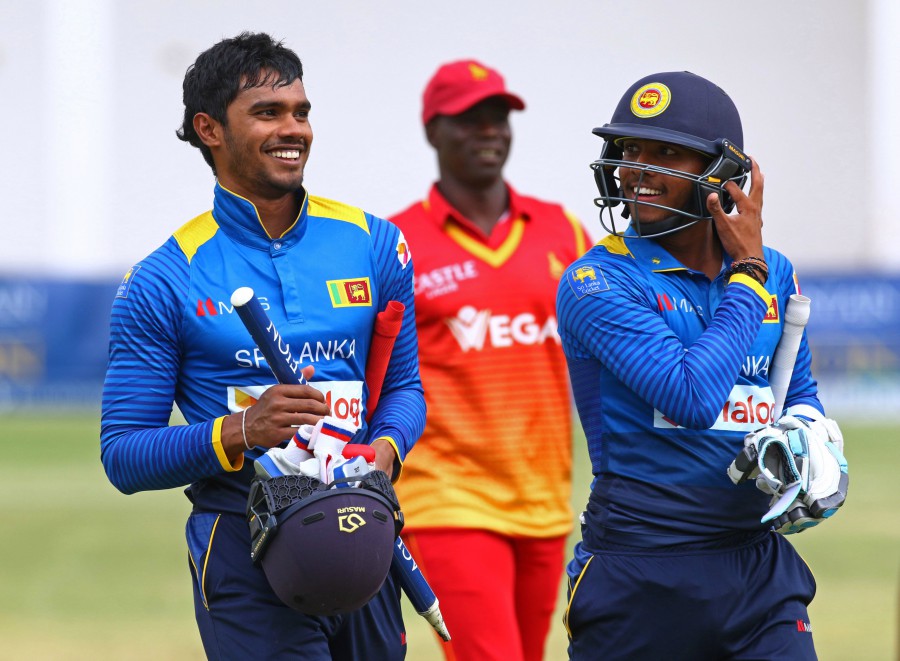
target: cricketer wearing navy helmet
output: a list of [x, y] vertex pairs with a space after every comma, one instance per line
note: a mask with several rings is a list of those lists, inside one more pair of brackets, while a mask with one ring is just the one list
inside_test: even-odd
[[809, 529], [833, 515], [847, 494], [847, 473], [840, 430], [819, 402], [806, 336], [802, 337], [780, 418], [768, 371], [784, 326], [785, 306], [800, 285], [789, 259], [762, 243], [763, 177], [756, 162], [744, 154], [742, 122], [731, 97], [713, 83], [690, 72], [663, 72], [638, 79], [623, 96], [610, 121], [593, 131], [604, 140], [601, 157], [593, 163], [602, 223], [610, 234], [568, 268], [557, 293], [559, 329], [594, 474], [589, 501], [582, 515], [582, 537], [568, 566], [569, 602], [565, 617], [572, 659], [816, 659], [807, 607], [815, 593], [814, 576], [784, 535]]

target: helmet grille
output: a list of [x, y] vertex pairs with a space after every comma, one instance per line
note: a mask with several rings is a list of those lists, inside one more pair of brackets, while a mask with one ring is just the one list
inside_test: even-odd
[[299, 500], [304, 499], [318, 492], [326, 490], [318, 478], [301, 475], [285, 475], [263, 481], [262, 485], [268, 499], [271, 512], [277, 513]]

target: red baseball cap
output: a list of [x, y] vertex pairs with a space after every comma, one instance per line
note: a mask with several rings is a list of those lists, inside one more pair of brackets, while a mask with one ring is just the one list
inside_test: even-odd
[[422, 120], [425, 125], [436, 115], [458, 115], [487, 98], [498, 96], [503, 98], [508, 104], [510, 109], [523, 110], [525, 105], [521, 98], [507, 91], [504, 79], [500, 73], [474, 60], [462, 60], [442, 65], [428, 82], [423, 94], [423, 103]]

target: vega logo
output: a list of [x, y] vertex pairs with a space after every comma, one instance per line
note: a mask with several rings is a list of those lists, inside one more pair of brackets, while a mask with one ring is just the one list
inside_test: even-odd
[[540, 324], [532, 313], [525, 313], [512, 317], [505, 315], [492, 315], [490, 310], [478, 310], [471, 306], [465, 306], [459, 310], [456, 317], [445, 320], [464, 353], [470, 350], [482, 351], [487, 341], [490, 347], [499, 348], [511, 347], [516, 344], [523, 345], [543, 344], [549, 338], [559, 344], [560, 340], [558, 335], [556, 318], [552, 315]]

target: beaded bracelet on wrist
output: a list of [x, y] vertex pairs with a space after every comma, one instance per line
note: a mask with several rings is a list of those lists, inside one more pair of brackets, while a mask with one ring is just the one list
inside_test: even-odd
[[736, 274], [740, 273], [749, 276], [764, 286], [768, 278], [768, 266], [763, 259], [755, 257], [748, 257], [746, 258], [734, 261], [726, 271], [725, 276], [726, 284]]

